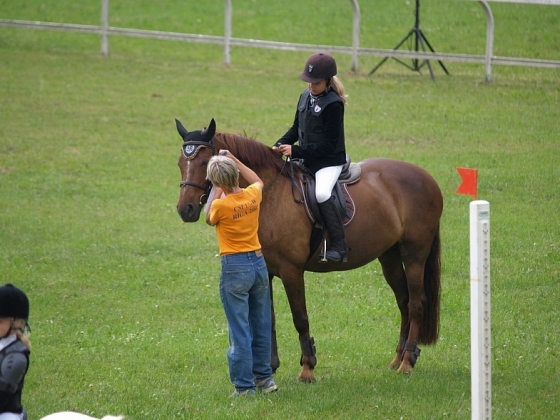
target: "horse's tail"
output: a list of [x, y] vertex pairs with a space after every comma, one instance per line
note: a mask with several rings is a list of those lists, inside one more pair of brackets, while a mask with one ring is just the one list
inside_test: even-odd
[[440, 302], [441, 286], [440, 282], [441, 274], [441, 254], [440, 231], [439, 224], [436, 233], [433, 239], [430, 252], [425, 264], [424, 275], [424, 293], [426, 297], [426, 301], [423, 307], [423, 314], [418, 343], [428, 345], [437, 343], [439, 332]]

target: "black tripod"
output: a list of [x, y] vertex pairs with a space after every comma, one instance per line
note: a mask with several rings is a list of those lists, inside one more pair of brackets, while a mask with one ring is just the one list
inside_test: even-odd
[[[431, 52], [435, 52], [428, 40], [422, 32], [419, 26], [420, 16], [419, 10], [420, 6], [420, 1], [416, 0], [415, 17], [415, 22], [414, 26], [405, 37], [397, 45], [393, 50], [396, 50], [408, 40], [412, 37], [414, 37], [415, 51], [419, 52], [419, 46], [421, 46], [423, 52], [426, 52], [426, 44], [431, 51]], [[432, 80], [435, 80], [432, 67], [429, 60], [424, 60], [420, 63], [421, 60], [417, 59], [412, 59], [412, 66], [411, 66], [395, 57], [395, 60], [410, 69], [419, 72], [424, 65], [428, 66]], [[387, 61], [391, 57], [386, 57], [370, 71], [369, 75], [373, 74], [379, 67]], [[449, 73], [442, 61], [438, 60], [438, 62], [447, 75]]]

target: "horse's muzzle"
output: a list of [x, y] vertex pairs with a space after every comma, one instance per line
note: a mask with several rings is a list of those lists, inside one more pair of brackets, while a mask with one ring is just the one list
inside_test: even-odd
[[195, 206], [191, 204], [187, 204], [182, 206], [177, 206], [177, 211], [184, 223], [198, 222], [200, 215], [200, 206]]

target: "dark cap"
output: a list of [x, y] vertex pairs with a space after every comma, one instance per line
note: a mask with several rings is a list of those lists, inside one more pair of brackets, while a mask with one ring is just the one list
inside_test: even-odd
[[331, 56], [325, 53], [316, 53], [309, 57], [306, 63], [303, 71], [300, 76], [300, 79], [309, 83], [318, 83], [325, 79], [329, 79], [337, 74], [337, 67], [335, 59]]
[[23, 291], [10, 284], [5, 285], [0, 287], [0, 317], [5, 318], [19, 318], [27, 320], [29, 316], [29, 300]]

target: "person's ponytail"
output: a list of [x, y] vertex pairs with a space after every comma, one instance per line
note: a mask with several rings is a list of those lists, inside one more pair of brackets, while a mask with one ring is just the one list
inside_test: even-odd
[[330, 85], [333, 90], [340, 96], [345, 106], [347, 103], [347, 99], [348, 95], [345, 93], [345, 89], [342, 83], [337, 77], [338, 76], [333, 76], [330, 81]]

